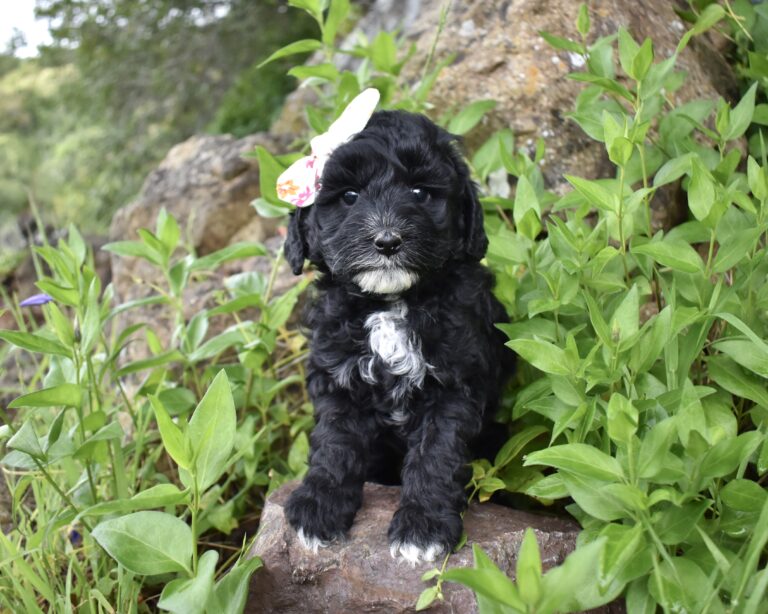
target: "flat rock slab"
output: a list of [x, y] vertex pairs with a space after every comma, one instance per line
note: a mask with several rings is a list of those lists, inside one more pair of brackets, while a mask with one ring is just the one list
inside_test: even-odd
[[[420, 581], [421, 574], [434, 567], [436, 563], [421, 563], [412, 568], [408, 562], [392, 560], [387, 539], [387, 529], [400, 497], [400, 487], [365, 484], [363, 507], [358, 513], [347, 540], [321, 549], [315, 554], [303, 548], [284, 516], [283, 507], [290, 493], [298, 484], [294, 482], [282, 487], [270, 496], [263, 511], [260, 529], [249, 555], [261, 557], [265, 565], [253, 575], [246, 613], [297, 613], [301, 614], [355, 612], [399, 613], [413, 612], [419, 595], [429, 585]], [[518, 552], [526, 527], [534, 528], [540, 548], [543, 567], [547, 569], [561, 563], [573, 549], [580, 529], [574, 521], [559, 517], [532, 514], [488, 503], [471, 505], [466, 514], [464, 523], [468, 538], [467, 546], [450, 558], [448, 567], [473, 566], [471, 544], [478, 544], [504, 572], [513, 577]], [[445, 602], [433, 606], [429, 612], [470, 614], [477, 611], [474, 597], [470, 590], [447, 582], [444, 586]]]

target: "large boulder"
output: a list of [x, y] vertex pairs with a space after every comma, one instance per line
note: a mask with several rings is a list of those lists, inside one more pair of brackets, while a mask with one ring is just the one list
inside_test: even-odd
[[148, 175], [136, 200], [116, 213], [111, 224], [110, 236], [113, 240], [135, 238], [136, 231], [141, 228], [153, 229], [158, 212], [163, 207], [178, 220], [181, 227], [187, 231], [187, 237], [202, 255], [228, 245], [235, 234], [255, 221], [256, 225], [250, 228], [255, 240], [261, 240], [270, 234], [274, 226], [257, 217], [255, 210], [248, 205], [259, 193], [258, 164], [255, 159], [244, 158], [243, 154], [250, 152], [259, 145], [273, 152], [285, 148], [285, 142], [263, 133], [239, 139], [226, 135], [204, 135], [194, 136], [172, 148], [158, 167]]
[[[269, 497], [262, 514], [259, 531], [249, 556], [259, 556], [265, 565], [253, 575], [246, 613], [312, 614], [346, 612], [374, 612], [394, 614], [412, 612], [420, 594], [428, 585], [420, 581], [421, 574], [434, 567], [436, 563], [421, 563], [413, 567], [406, 563], [392, 559], [387, 541], [387, 528], [400, 499], [400, 487], [365, 484], [363, 505], [358, 513], [347, 540], [321, 549], [315, 555], [304, 548], [285, 519], [283, 510], [286, 500], [297, 484], [293, 482], [283, 486]], [[560, 564], [575, 547], [579, 526], [571, 520], [559, 517], [533, 514], [488, 503], [471, 505], [465, 515], [464, 524], [468, 539], [467, 545], [449, 559], [448, 568], [472, 566], [472, 544], [478, 544], [504, 572], [513, 578], [518, 550], [527, 527], [533, 527], [540, 547], [543, 567], [547, 569]], [[444, 586], [445, 601], [434, 605], [430, 612], [471, 614], [477, 611], [474, 597], [470, 590], [447, 582]], [[600, 611], [619, 611], [613, 606]]]

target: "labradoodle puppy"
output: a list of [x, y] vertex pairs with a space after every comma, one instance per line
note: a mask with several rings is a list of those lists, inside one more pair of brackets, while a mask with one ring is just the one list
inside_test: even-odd
[[504, 428], [493, 422], [502, 386], [513, 365], [513, 354], [504, 347], [505, 336], [493, 326], [506, 320], [505, 310], [492, 294], [493, 275], [480, 264], [488, 244], [475, 186], [453, 136], [423, 116], [395, 110], [375, 113], [363, 130], [333, 151], [324, 169], [314, 206], [297, 210], [290, 220], [284, 254], [296, 274], [301, 273], [306, 258], [321, 271], [306, 319], [310, 342], [307, 383], [316, 414], [308, 473], [287, 503], [286, 516], [305, 546], [313, 550], [347, 533], [360, 507], [364, 480], [403, 484], [400, 506], [392, 519], [388, 534], [392, 554], [413, 562], [431, 560], [455, 546], [461, 537], [471, 454], [491, 456], [487, 448], [505, 440]]

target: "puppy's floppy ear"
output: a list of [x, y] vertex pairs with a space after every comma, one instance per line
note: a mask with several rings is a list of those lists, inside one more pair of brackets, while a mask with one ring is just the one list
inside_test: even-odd
[[483, 218], [483, 211], [479, 199], [477, 187], [471, 179], [467, 177], [464, 183], [462, 197], [462, 212], [464, 219], [464, 231], [465, 251], [469, 257], [479, 261], [484, 257], [488, 246], [488, 240], [484, 229]]
[[295, 275], [299, 275], [302, 273], [304, 262], [307, 256], [308, 250], [303, 227], [303, 209], [298, 209], [291, 213], [284, 245], [284, 252], [286, 259]]

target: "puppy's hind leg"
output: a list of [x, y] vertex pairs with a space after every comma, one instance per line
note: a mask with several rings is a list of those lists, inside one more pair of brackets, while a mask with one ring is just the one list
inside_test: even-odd
[[317, 423], [310, 437], [311, 449], [308, 471], [302, 483], [290, 496], [285, 507], [286, 518], [296, 531], [302, 544], [307, 548], [316, 552], [319, 547], [344, 536], [352, 524], [354, 517], [362, 502], [362, 489], [365, 478], [367, 453], [374, 426], [373, 420], [362, 413], [343, 392], [337, 391], [315, 399], [315, 406]]

